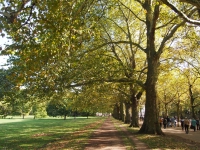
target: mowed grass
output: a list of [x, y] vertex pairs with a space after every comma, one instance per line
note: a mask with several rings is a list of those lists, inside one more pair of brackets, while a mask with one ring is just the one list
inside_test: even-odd
[[0, 150], [23, 150], [42, 149], [46, 149], [50, 147], [52, 150], [55, 147], [62, 149], [62, 148], [71, 149], [81, 149], [87, 142], [87, 140], [94, 129], [98, 127], [104, 120], [106, 118], [98, 117], [89, 117], [89, 119], [85, 118], [81, 118], [77, 117], [76, 119], [72, 118], [69, 118], [65, 120], [61, 119], [51, 119], [53, 118], [45, 119], [0, 119]]

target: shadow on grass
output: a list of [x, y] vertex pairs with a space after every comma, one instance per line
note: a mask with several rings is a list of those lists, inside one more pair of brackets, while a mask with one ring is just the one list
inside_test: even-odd
[[[20, 122], [16, 122], [1, 124], [0, 125], [1, 130], [0, 135], [0, 149], [26, 149], [24, 150], [31, 149], [37, 149], [44, 146], [54, 142], [61, 141], [66, 139], [70, 141], [72, 139], [72, 135], [77, 132], [81, 130], [84, 130], [87, 126], [90, 130], [90, 126], [96, 122], [103, 120], [99, 118], [87, 119], [80, 118], [80, 119], [73, 120], [71, 119], [63, 121], [62, 119], [40, 119], [36, 120], [32, 119], [27, 119], [26, 121]], [[78, 141], [81, 136], [77, 137], [73, 140]]]

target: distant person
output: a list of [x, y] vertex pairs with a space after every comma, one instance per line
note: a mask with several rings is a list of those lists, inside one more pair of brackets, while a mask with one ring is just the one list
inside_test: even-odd
[[188, 118], [186, 117], [185, 117], [184, 121], [185, 131], [187, 135], [189, 132], [189, 126], [190, 122]]
[[159, 120], [160, 126], [162, 129], [163, 119], [161, 116]]
[[196, 121], [197, 130], [200, 130], [199, 125], [199, 118], [197, 118]]
[[171, 119], [171, 126], [174, 127], [172, 126], [176, 127], [176, 119], [177, 118], [173, 117]]
[[170, 125], [170, 119], [167, 115], [167, 127], [171, 126]]
[[192, 117], [191, 124], [191, 128], [194, 129], [194, 133], [196, 130], [196, 120], [193, 118]]
[[175, 128], [177, 125], [177, 119], [174, 115], [175, 123]]
[[166, 129], [167, 123], [167, 118], [165, 118], [164, 117], [163, 122], [164, 129]]
[[177, 125], [177, 121], [175, 117], [174, 126], [175, 128]]
[[184, 129], [184, 119], [182, 117], [181, 122], [181, 126], [183, 132]]

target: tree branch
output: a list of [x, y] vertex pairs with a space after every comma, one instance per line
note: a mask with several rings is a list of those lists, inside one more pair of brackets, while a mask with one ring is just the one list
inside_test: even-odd
[[[163, 3], [169, 7], [183, 19], [187, 22], [192, 24], [200, 26], [200, 21], [189, 18], [188, 16], [181, 11], [177, 9], [174, 5], [169, 2], [167, 1], [169, 0], [161, 0]], [[182, 0], [184, 3], [184, 1], [189, 3], [189, 2], [193, 0]]]

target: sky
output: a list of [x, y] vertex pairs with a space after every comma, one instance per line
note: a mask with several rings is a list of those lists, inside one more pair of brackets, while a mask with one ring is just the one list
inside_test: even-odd
[[[8, 38], [7, 40], [4, 36], [4, 39], [0, 34], [0, 48], [1, 46], [3, 50], [5, 48], [5, 44], [9, 43]], [[1, 69], [3, 64], [4, 66], [7, 62], [8, 56], [1, 56], [0, 54], [0, 67]]]
[[3, 68], [3, 64], [4, 66], [7, 62], [8, 56], [0, 56], [0, 68]]

